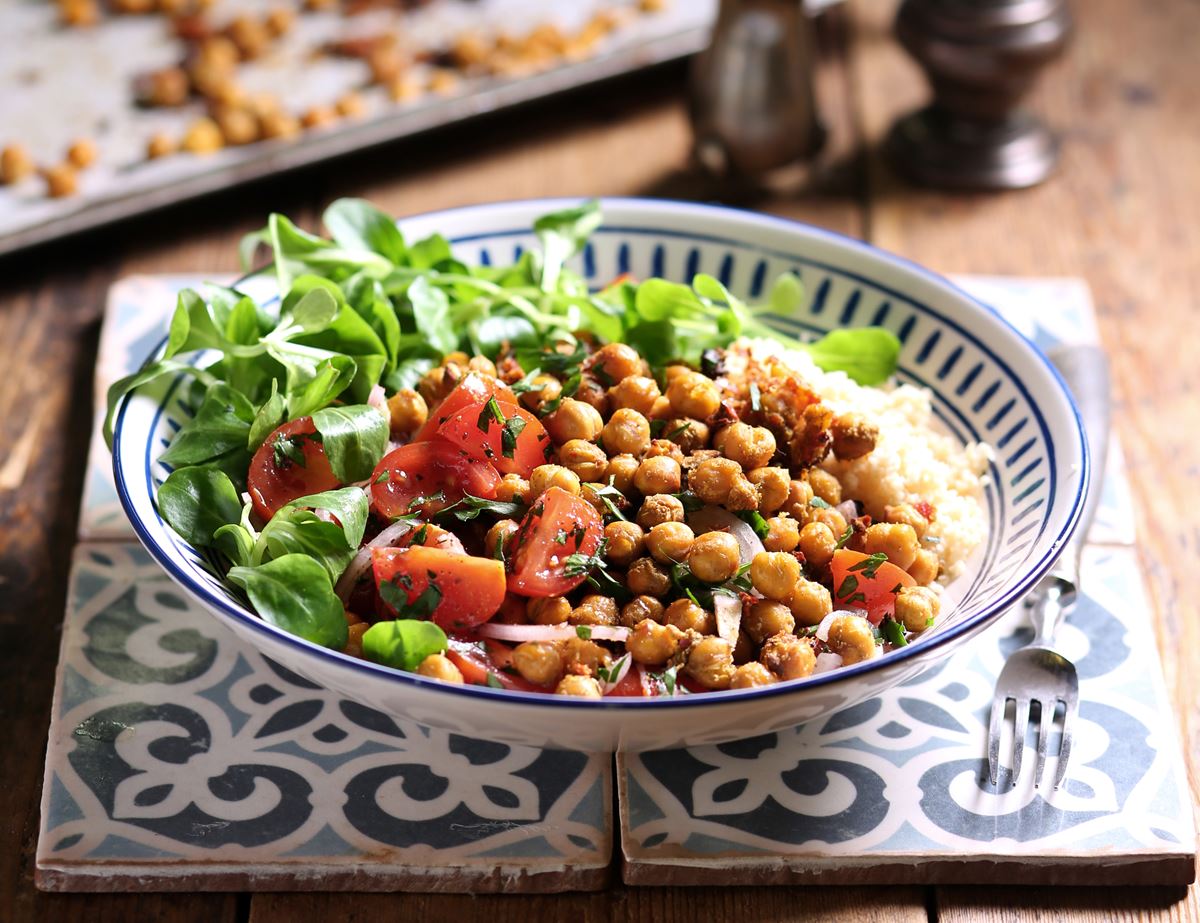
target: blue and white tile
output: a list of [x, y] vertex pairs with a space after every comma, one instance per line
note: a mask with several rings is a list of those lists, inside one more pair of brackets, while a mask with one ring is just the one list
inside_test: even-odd
[[66, 889], [113, 888], [113, 876], [145, 886], [211, 887], [215, 878], [228, 887], [319, 888], [357, 887], [454, 890], [601, 887], [611, 858], [611, 766], [609, 756], [498, 745], [398, 720], [326, 692], [242, 645], [186, 597], [136, 543], [86, 543], [76, 548], [49, 741], [37, 867], [42, 885]]
[[[1075, 869], [1074, 883], [1101, 882], [1122, 865], [1157, 858], [1176, 860], [1162, 873], [1176, 875], [1196, 853], [1191, 801], [1172, 709], [1163, 682], [1136, 553], [1131, 549], [1091, 547], [1085, 555], [1083, 582], [1087, 595], [1060, 633], [1061, 649], [1080, 669], [1082, 702], [1068, 777], [1062, 789], [1037, 788], [1028, 768], [1011, 789], [1006, 778], [994, 789], [988, 781], [983, 753], [994, 681], [1007, 655], [1032, 637], [1021, 612], [1015, 611], [947, 663], [882, 696], [815, 724], [734, 744], [625, 755], [617, 760], [623, 848], [629, 878], [640, 881], [647, 870], [670, 868], [704, 869], [707, 883], [737, 882], [758, 868], [827, 872], [874, 863], [894, 880], [927, 881], [928, 864], [940, 859], [979, 866], [981, 879], [997, 860], [1026, 858], [1032, 866], [1046, 858]], [[1048, 777], [1058, 757], [1050, 756]]]

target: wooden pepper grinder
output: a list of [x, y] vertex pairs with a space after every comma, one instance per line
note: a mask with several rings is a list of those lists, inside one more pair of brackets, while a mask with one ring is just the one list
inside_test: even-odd
[[919, 184], [942, 188], [995, 190], [1028, 187], [1046, 180], [1057, 162], [1058, 144], [1050, 129], [1020, 106], [1044, 66], [1060, 54], [1065, 46], [1071, 23], [1065, 0], [903, 0], [894, 26], [900, 43], [922, 66], [933, 89], [933, 104], [898, 120], [887, 139], [886, 150], [896, 167]]

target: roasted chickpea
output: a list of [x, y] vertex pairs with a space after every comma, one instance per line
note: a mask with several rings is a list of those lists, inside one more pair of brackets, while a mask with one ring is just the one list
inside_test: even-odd
[[539, 496], [551, 487], [558, 487], [575, 496], [580, 495], [580, 480], [576, 474], [567, 468], [559, 465], [548, 464], [539, 466], [533, 469], [530, 478], [530, 499], [534, 498]]
[[812, 509], [810, 505], [811, 501], [815, 495], [811, 486], [806, 480], [794, 479], [789, 483], [789, 493], [783, 509], [790, 516], [802, 524], [809, 521]]
[[675, 459], [665, 456], [647, 457], [641, 462], [634, 476], [634, 487], [644, 495], [659, 495], [676, 493], [680, 490], [682, 478], [681, 466]]
[[705, 420], [718, 410], [720, 403], [720, 393], [715, 383], [704, 375], [688, 370], [686, 374], [678, 374], [672, 379], [668, 379], [667, 397], [673, 410], [677, 415]]
[[928, 586], [936, 580], [940, 564], [937, 553], [928, 549], [919, 549], [913, 562], [908, 569], [909, 574], [916, 580], [919, 585]]
[[681, 598], [671, 603], [664, 612], [666, 623], [672, 625], [683, 632], [694, 631], [705, 635], [715, 633], [715, 616], [689, 599]]
[[701, 462], [691, 471], [688, 481], [689, 488], [705, 503], [716, 504], [724, 504], [739, 481], [746, 479], [736, 462], [726, 458], [709, 458]]
[[607, 417], [612, 412], [606, 387], [593, 377], [585, 373], [575, 395], [576, 398], [588, 404], [598, 411], [602, 417]]
[[612, 626], [617, 624], [619, 615], [618, 608], [614, 600], [608, 597], [597, 594], [591, 594], [584, 597], [580, 602], [571, 612], [568, 618], [568, 622], [573, 625], [597, 625]]
[[606, 558], [619, 566], [626, 566], [645, 553], [644, 531], [638, 524], [617, 520], [605, 526], [605, 536], [607, 543]]
[[559, 451], [559, 459], [562, 465], [570, 470], [583, 482], [598, 482], [605, 476], [608, 466], [608, 458], [603, 449], [591, 442], [580, 439], [573, 439], [562, 445]]
[[660, 601], [650, 596], [637, 596], [624, 605], [621, 609], [619, 618], [620, 624], [628, 628], [633, 628], [642, 621], [648, 619], [658, 622], [665, 622], [665, 608]]
[[563, 662], [561, 653], [556, 645], [548, 642], [525, 642], [517, 646], [513, 651], [513, 664], [522, 677], [532, 683], [543, 686], [555, 686], [563, 674]]
[[419, 665], [416, 672], [420, 675], [452, 683], [462, 684], [464, 679], [458, 667], [444, 655], [439, 653], [426, 656]]
[[477, 355], [469, 358], [466, 363], [468, 369], [489, 378], [493, 379], [497, 377], [497, 370], [495, 364], [485, 356]]
[[687, 365], [679, 364], [674, 364], [666, 367], [663, 374], [664, 380], [668, 386], [678, 378], [682, 376], [690, 376], [696, 374], [694, 370]]
[[662, 431], [665, 437], [678, 445], [682, 453], [687, 454], [706, 447], [709, 441], [710, 431], [708, 425], [698, 420], [683, 418], [671, 418], [666, 420]]
[[702, 581], [710, 583], [720, 583], [730, 579], [736, 575], [740, 564], [740, 546], [735, 537], [726, 532], [712, 531], [700, 535], [695, 538], [688, 553], [687, 563], [692, 574]]
[[574, 674], [570, 674], [565, 676], [560, 680], [555, 688], [556, 694], [597, 699], [602, 698], [602, 690], [598, 681], [594, 677]]
[[797, 623], [804, 626], [818, 625], [825, 616], [833, 612], [832, 598], [829, 590], [819, 582], [802, 579], [796, 585], [787, 603]]
[[921, 632], [932, 626], [940, 610], [940, 598], [934, 590], [928, 587], [904, 587], [897, 595], [895, 606], [895, 615], [908, 631]]
[[529, 482], [514, 472], [504, 475], [497, 489], [496, 499], [505, 502], [523, 502], [524, 498], [531, 496], [531, 487]]
[[237, 47], [243, 59], [253, 59], [259, 57], [270, 43], [271, 36], [264, 22], [248, 15], [240, 15], [231, 20], [226, 30], [229, 37]]
[[834, 475], [820, 468], [812, 468], [807, 471], [809, 483], [815, 496], [819, 497], [832, 506], [838, 505], [843, 500], [841, 484]]
[[642, 376], [645, 371], [645, 364], [637, 352], [631, 347], [622, 343], [610, 343], [600, 348], [593, 356], [589, 368], [598, 378], [609, 377], [610, 385], [635, 376]]
[[684, 633], [672, 624], [662, 624], [657, 620], [646, 618], [636, 624], [627, 639], [626, 648], [633, 660], [647, 666], [660, 666], [665, 664], [677, 651]]
[[423, 397], [412, 388], [403, 388], [389, 398], [387, 404], [390, 414], [390, 429], [393, 434], [404, 434], [414, 432], [426, 422], [428, 417], [428, 408]]
[[839, 510], [831, 508], [817, 508], [810, 511], [809, 521], [823, 524], [839, 537], [845, 533], [848, 524], [844, 516]]
[[832, 448], [835, 455], [842, 460], [849, 460], [858, 458], [868, 454], [874, 450], [879, 434], [878, 427], [860, 413], [847, 413], [835, 417], [831, 425]]
[[644, 557], [638, 559], [631, 564], [626, 575], [626, 583], [630, 591], [636, 594], [654, 597], [661, 597], [669, 591], [672, 584], [668, 572], [649, 557]]
[[889, 523], [906, 524], [911, 526], [919, 539], [923, 539], [929, 527], [929, 519], [912, 505], [907, 503], [895, 505], [886, 505], [884, 511], [884, 520]]
[[641, 455], [650, 445], [650, 426], [645, 416], [635, 410], [623, 408], [614, 412], [603, 429], [601, 437], [605, 448], [612, 454], [626, 454]]
[[768, 599], [780, 601], [789, 601], [801, 576], [800, 563], [795, 556], [786, 552], [758, 552], [753, 558], [749, 572], [753, 586]]
[[214, 112], [214, 118], [220, 129], [225, 143], [230, 146], [237, 146], [251, 143], [259, 139], [259, 124], [257, 118], [247, 109], [237, 106], [221, 106]]
[[210, 154], [222, 148], [224, 141], [219, 127], [215, 121], [206, 117], [195, 120], [187, 129], [181, 142], [181, 149], [190, 153], [205, 155]]
[[366, 105], [362, 96], [356, 92], [348, 92], [338, 98], [335, 104], [335, 108], [339, 116], [346, 118], [359, 118], [366, 112]]
[[660, 420], [665, 421], [673, 415], [673, 408], [668, 399], [664, 396], [660, 396], [653, 403], [647, 415], [650, 420]]
[[664, 523], [671, 522], [683, 522], [685, 518], [685, 511], [682, 503], [677, 497], [666, 494], [657, 494], [645, 498], [637, 515], [637, 524], [647, 530]]
[[267, 14], [264, 20], [264, 24], [271, 35], [277, 38], [289, 32], [294, 24], [294, 13], [291, 9], [284, 7], [273, 7]]
[[582, 401], [571, 398], [563, 399], [558, 409], [548, 416], [544, 422], [547, 430], [553, 440], [560, 445], [574, 439], [593, 441], [599, 436], [604, 426], [603, 418], [597, 409]]
[[741, 422], [737, 422], [722, 430], [720, 449], [726, 457], [736, 462], [747, 471], [765, 466], [769, 463], [776, 450], [776, 441], [772, 432], [764, 427], [753, 427]]
[[34, 173], [35, 167], [33, 160], [26, 149], [22, 145], [12, 144], [5, 147], [0, 153], [0, 183], [7, 184], [16, 184]]
[[915, 562], [919, 549], [919, 545], [915, 530], [909, 524], [899, 523], [876, 523], [868, 527], [864, 537], [864, 553], [869, 554], [884, 553], [889, 562], [906, 571]]
[[729, 688], [734, 672], [734, 668], [731, 645], [727, 640], [717, 637], [705, 637], [689, 647], [685, 671], [702, 686], [716, 690]]
[[157, 132], [148, 139], [146, 146], [146, 157], [149, 159], [157, 159], [171, 154], [175, 152], [177, 148], [176, 143], [172, 137], [162, 132]]
[[77, 140], [71, 144], [67, 152], [67, 160], [78, 169], [86, 169], [94, 163], [98, 154], [95, 142], [85, 138]]
[[741, 627], [756, 644], [761, 644], [768, 638], [780, 633], [793, 634], [795, 627], [795, 620], [786, 604], [772, 600], [758, 600], [747, 608], [742, 620]]
[[625, 494], [632, 492], [633, 488], [633, 480], [640, 463], [632, 454], [620, 454], [609, 459], [605, 477], [611, 480], [612, 485]]
[[808, 523], [800, 530], [799, 539], [799, 548], [805, 557], [805, 562], [817, 568], [823, 567], [831, 561], [836, 549], [838, 538], [828, 526], [822, 522], [813, 521]]
[[577, 637], [572, 637], [560, 642], [559, 648], [563, 661], [564, 668], [568, 673], [594, 674], [598, 666], [608, 666], [612, 661], [610, 651], [593, 641]]
[[532, 411], [537, 411], [547, 402], [560, 398], [562, 391], [562, 384], [551, 375], [541, 374], [534, 377], [531, 383], [533, 388], [520, 394], [519, 401], [523, 406]]
[[759, 512], [766, 516], [778, 511], [787, 501], [790, 491], [790, 476], [786, 469], [778, 467], [760, 467], [749, 471], [746, 476], [748, 480], [758, 488], [760, 493]]
[[264, 112], [259, 114], [260, 131], [264, 139], [283, 139], [295, 137], [300, 131], [300, 122], [293, 114], [277, 110]]
[[763, 540], [764, 548], [768, 551], [776, 552], [785, 551], [789, 552], [795, 550], [799, 542], [800, 529], [799, 523], [785, 514], [781, 514], [767, 519], [768, 534]]
[[839, 615], [832, 619], [829, 627], [828, 644], [831, 650], [841, 656], [844, 664], [848, 665], [871, 659], [877, 655], [877, 649], [871, 625], [865, 618], [853, 615]]
[[682, 467], [684, 456], [679, 446], [670, 440], [658, 438], [660, 439], [652, 439], [650, 445], [643, 456], [643, 460], [650, 458], [665, 457], [674, 461]]
[[608, 391], [611, 405], [614, 409], [630, 408], [648, 417], [661, 394], [655, 379], [646, 376], [635, 375], [617, 381]]
[[765, 686], [777, 682], [776, 678], [768, 669], [758, 662], [747, 662], [736, 668], [730, 683], [730, 688], [735, 689], [749, 688]]
[[816, 657], [811, 642], [788, 633], [781, 633], [772, 636], [764, 642], [759, 659], [760, 663], [781, 680], [795, 680], [811, 675], [815, 666]]
[[650, 529], [645, 539], [647, 551], [658, 563], [669, 564], [681, 562], [686, 559], [694, 541], [693, 531], [686, 524], [679, 522], [665, 522]]
[[558, 596], [531, 598], [526, 611], [527, 619], [532, 624], [549, 625], [566, 623], [573, 608], [565, 597]]
[[497, 557], [497, 547], [505, 545], [510, 537], [519, 530], [519, 524], [511, 519], [502, 519], [493, 524], [486, 534], [484, 542], [484, 549], [487, 556], [493, 558]]
[[41, 172], [42, 177], [46, 184], [48, 195], [53, 198], [60, 198], [72, 196], [78, 191], [78, 175], [76, 171], [71, 165], [64, 163], [45, 168]]
[[325, 128], [334, 124], [337, 120], [337, 114], [331, 106], [323, 105], [315, 105], [305, 110], [300, 117], [300, 122], [303, 127], [309, 129]]

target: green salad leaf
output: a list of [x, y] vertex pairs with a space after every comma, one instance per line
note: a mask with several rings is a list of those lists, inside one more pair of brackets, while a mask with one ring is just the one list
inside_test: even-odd
[[342, 604], [334, 592], [329, 574], [318, 561], [302, 553], [288, 553], [255, 567], [235, 566], [229, 570], [229, 579], [244, 589], [255, 609], [264, 620], [311, 642], [334, 649], [344, 648], [348, 637], [348, 626]]
[[320, 435], [334, 475], [344, 483], [363, 480], [369, 477], [386, 450], [389, 431], [388, 419], [376, 408], [366, 405], [328, 407], [312, 414], [313, 423]]
[[448, 640], [443, 630], [435, 622], [410, 619], [400, 619], [393, 621], [381, 621], [371, 626], [364, 634], [362, 640], [362, 649], [365, 656], [376, 663], [413, 672], [428, 655], [446, 652], [448, 645]]
[[212, 466], [192, 466], [174, 470], [159, 489], [157, 496], [158, 508], [165, 521], [182, 537], [191, 544], [205, 546], [212, 544], [215, 531], [225, 524], [240, 519], [242, 505], [232, 481], [225, 473]]

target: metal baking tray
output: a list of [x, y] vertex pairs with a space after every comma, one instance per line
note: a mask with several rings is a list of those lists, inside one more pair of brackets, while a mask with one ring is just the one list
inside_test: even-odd
[[[263, 141], [206, 155], [176, 154], [152, 161], [145, 158], [146, 140], [157, 131], [177, 136], [204, 111], [200, 103], [177, 109], [150, 110], [136, 107], [130, 85], [138, 75], [179, 62], [184, 47], [161, 16], [117, 16], [90, 28], [64, 28], [58, 23], [55, 3], [0, 0], [0, 147], [19, 142], [40, 166], [61, 162], [68, 146], [80, 136], [94, 140], [100, 154], [95, 165], [80, 173], [78, 194], [58, 199], [47, 197], [43, 181], [35, 176], [14, 185], [0, 185], [0, 254], [229, 186], [518, 104], [694, 53], [705, 45], [717, 0], [675, 0], [657, 12], [636, 14], [597, 45], [593, 56], [532, 75], [514, 78], [464, 77], [452, 95], [425, 95], [409, 103], [393, 103], [380, 86], [361, 90], [366, 113], [286, 140]], [[352, 18], [323, 12], [297, 16], [295, 28], [264, 58], [244, 65], [238, 76], [250, 90], [276, 92], [295, 113], [363, 85], [366, 67], [360, 61], [313, 57], [310, 49], [347, 34], [348, 23], [358, 34], [399, 22], [407, 35], [431, 48], [466, 28], [482, 32], [527, 29], [549, 20], [566, 31], [583, 25], [596, 11], [631, 6], [631, 0], [437, 0], [412, 11], [376, 10]], [[218, 24], [238, 13], [263, 13], [280, 0], [228, 0], [214, 4], [209, 17]]]

